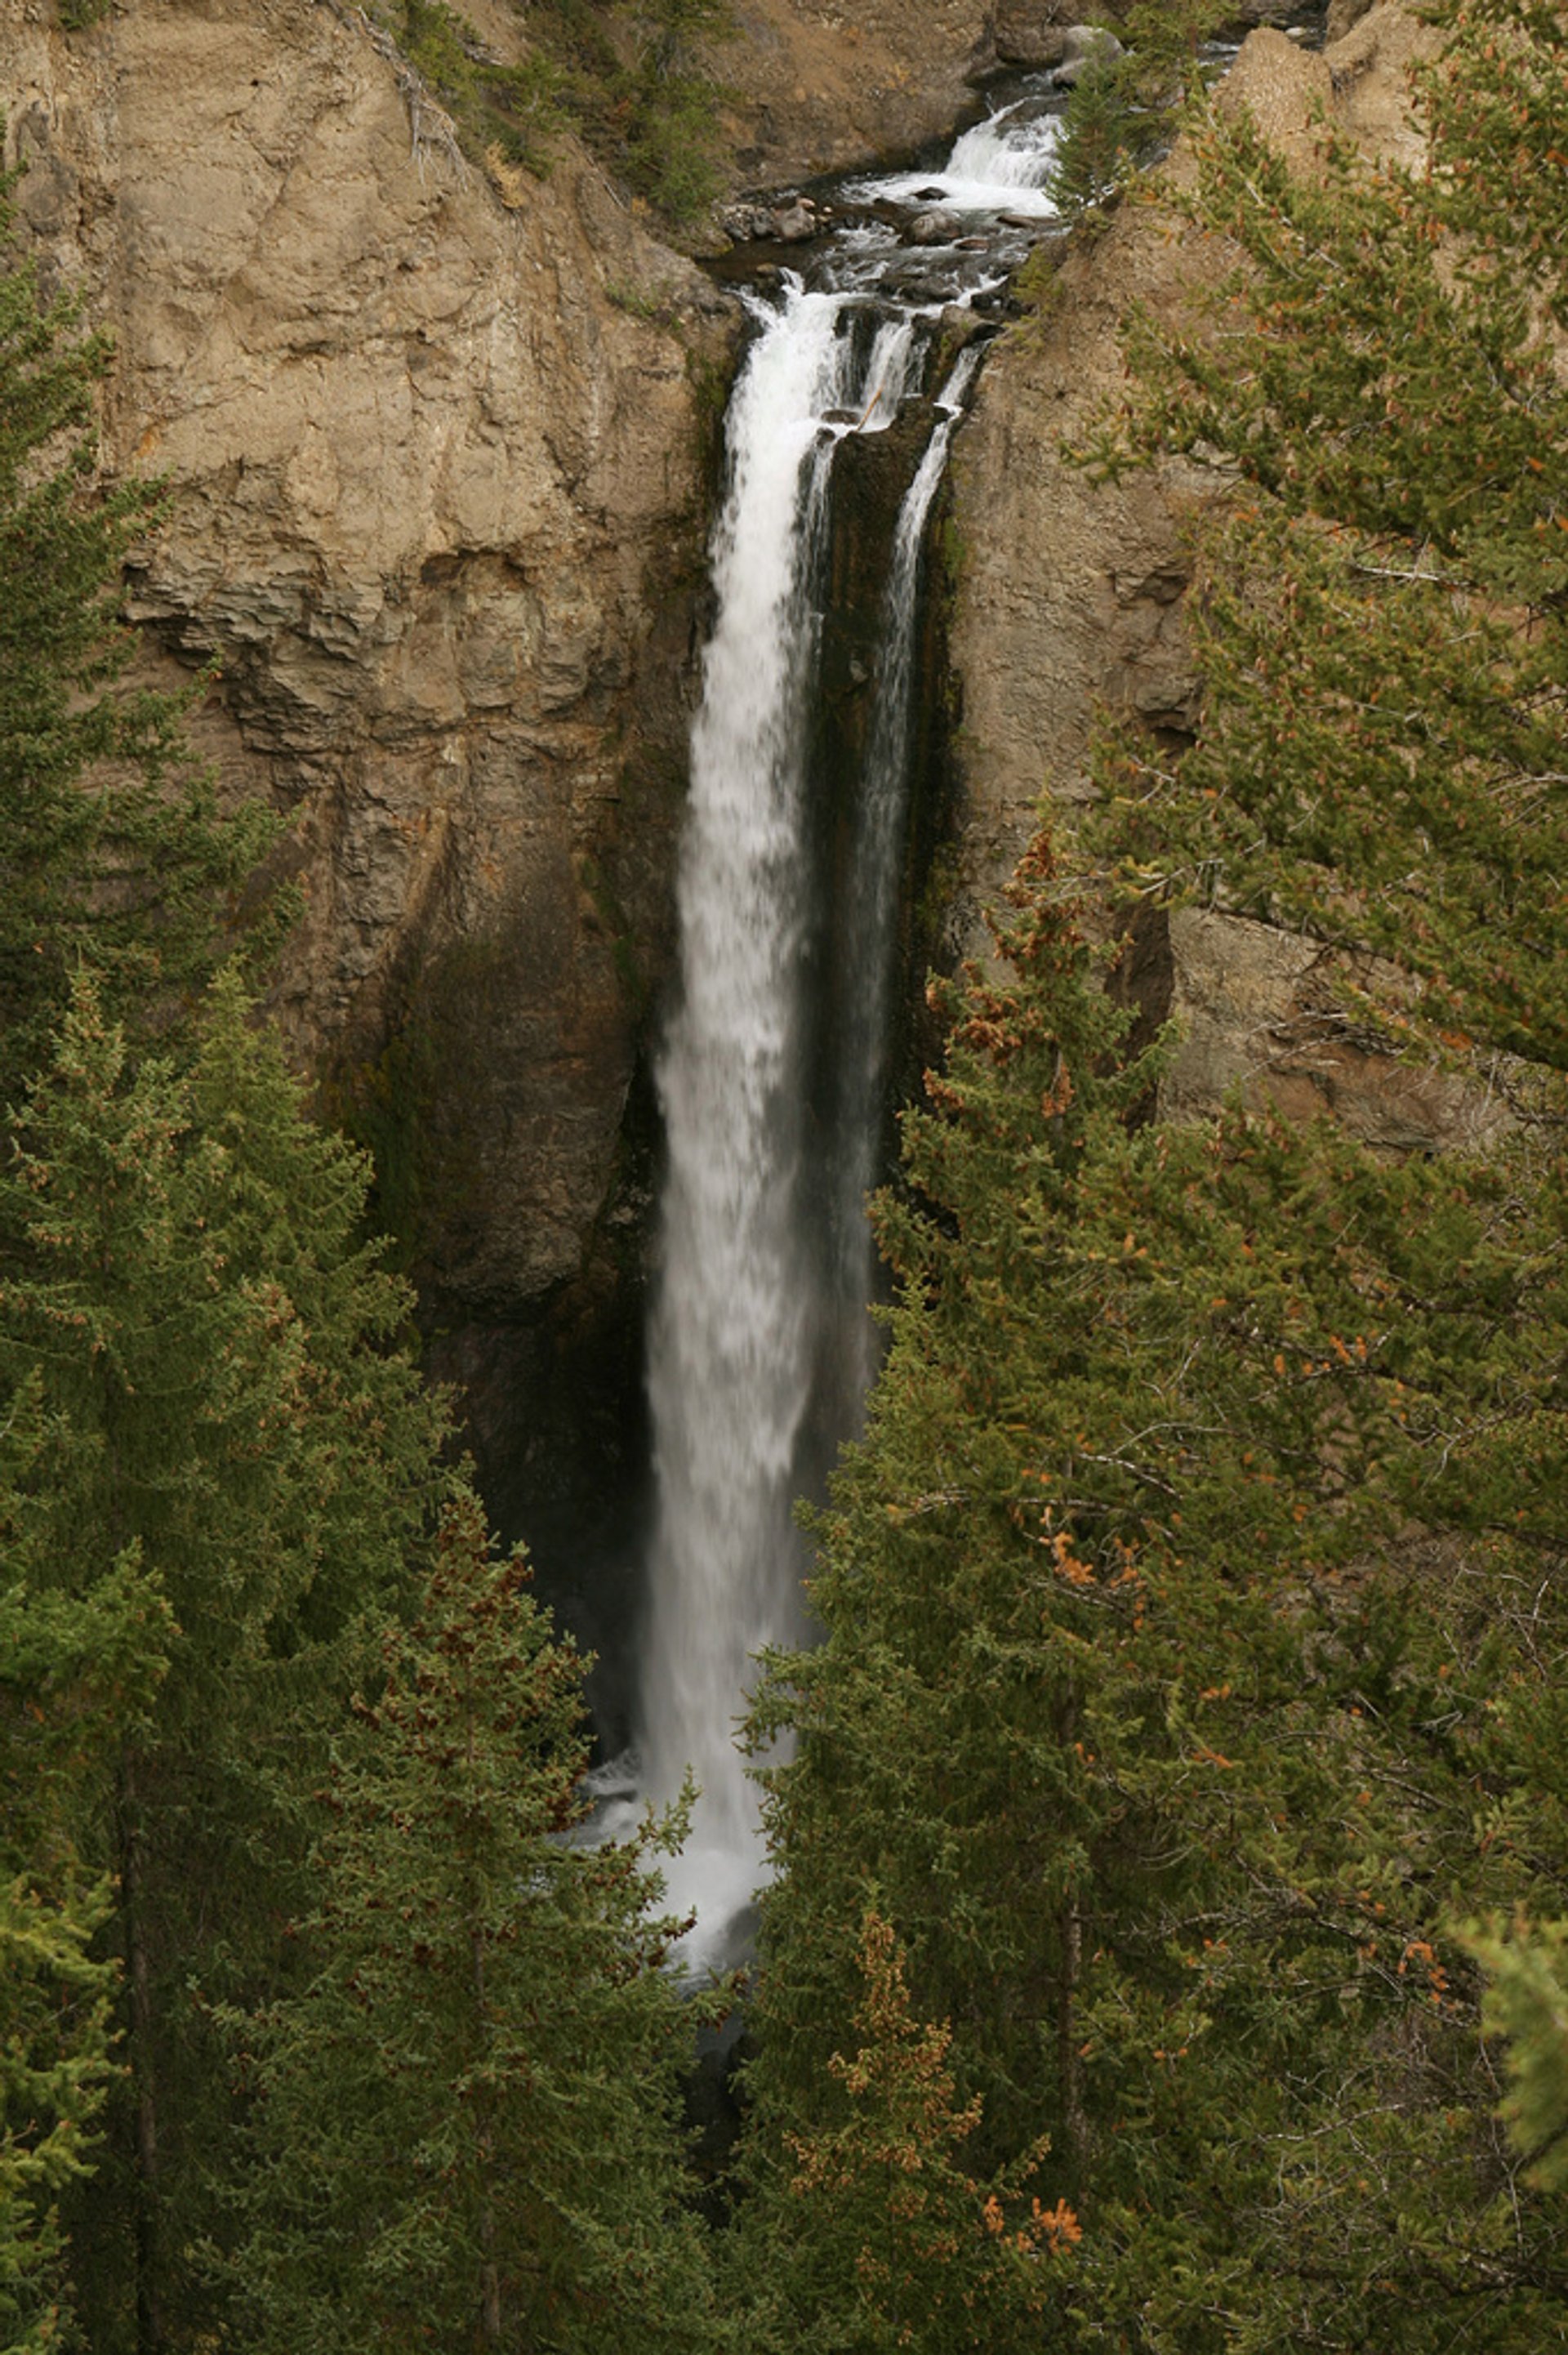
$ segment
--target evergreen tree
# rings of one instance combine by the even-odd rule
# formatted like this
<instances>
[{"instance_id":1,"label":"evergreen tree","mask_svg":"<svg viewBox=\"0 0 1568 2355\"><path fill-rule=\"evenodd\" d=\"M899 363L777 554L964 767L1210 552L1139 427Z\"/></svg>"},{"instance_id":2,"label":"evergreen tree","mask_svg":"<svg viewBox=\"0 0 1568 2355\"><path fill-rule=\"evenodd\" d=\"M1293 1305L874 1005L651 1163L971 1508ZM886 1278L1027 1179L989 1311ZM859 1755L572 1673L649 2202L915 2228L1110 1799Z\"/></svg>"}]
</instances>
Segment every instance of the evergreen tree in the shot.
<instances>
[{"instance_id":1,"label":"evergreen tree","mask_svg":"<svg viewBox=\"0 0 1568 2355\"><path fill-rule=\"evenodd\" d=\"M449 1513L420 1616L386 1638L383 1686L335 1746L313 1859L314 1908L299 1925L303 1985L252 2017L229 2015L255 2101L256 2168L244 2194L250 2229L238 2255L245 2343L282 2355L452 2346L536 2351L701 2348L716 2342L694 2225L683 2211L680 2142L673 2121L676 2071L690 2059L693 2016L662 1966L674 1923L659 1915L652 1859L672 1835L650 1827L630 1842L583 1846L581 1665L529 1600L522 1559L494 1561L477 1507L461 1498Z\"/></svg>"},{"instance_id":2,"label":"evergreen tree","mask_svg":"<svg viewBox=\"0 0 1568 2355\"><path fill-rule=\"evenodd\" d=\"M13 1396L0 1439L0 1529L5 1540L5 1585L0 1592L0 2344L34 2355L69 2343L70 2293L58 2199L90 2166L94 2131L112 2072L111 2007L118 1974L92 1945L110 1911L110 1890L85 1865L79 1842L85 1787L105 1778L116 1737L136 1707L145 1707L162 1672L167 1618L132 1549L80 1600L48 1591L48 1530L26 1492L45 1441L36 1382Z\"/></svg>"},{"instance_id":3,"label":"evergreen tree","mask_svg":"<svg viewBox=\"0 0 1568 2355\"><path fill-rule=\"evenodd\" d=\"M117 620L122 559L155 517L156 491L134 481L106 489L95 482L94 399L111 360L108 338L81 332L81 300L66 291L42 302L34 266L15 254L14 174L0 176L0 1104L11 1100L45 1057L48 1029L64 1005L67 977L84 954L101 972L115 1011L144 1018L184 994L210 969L224 900L248 878L274 828L260 809L219 814L210 780L192 763L182 729L186 698L119 687L133 642Z\"/></svg>"},{"instance_id":4,"label":"evergreen tree","mask_svg":"<svg viewBox=\"0 0 1568 2355\"><path fill-rule=\"evenodd\" d=\"M1070 91L1047 186L1060 211L1070 219L1104 205L1137 172L1166 150L1185 112L1198 104L1216 68L1206 54L1206 46L1228 21L1224 0L1139 0L1117 24L1125 45L1090 56Z\"/></svg>"},{"instance_id":5,"label":"evergreen tree","mask_svg":"<svg viewBox=\"0 0 1568 2355\"><path fill-rule=\"evenodd\" d=\"M123 1966L128 2087L112 2117L111 2164L76 2209L79 2281L95 2350L168 2344L206 2196L202 2170L221 2158L224 2078L190 1982L214 1995L258 1987L274 1967L281 1919L297 1902L303 1847L293 1808L336 1702L364 1665L372 1631L418 1579L420 1551L450 1478L440 1466L445 1416L392 1344L407 1314L407 1293L358 1238L367 1173L358 1155L310 1124L275 1040L256 1029L232 976L210 997L189 1071L152 1058L134 1065L92 982L79 980L55 1058L18 1114L16 1159L0 1178L0 1245L16 1273L0 1289L0 1390L34 1433L8 1499L21 1576L10 1606L34 1640L117 1597L165 1670L107 1686L109 1772L85 1762L60 1802L88 1880L118 1875L114 1933ZM39 1699L47 1721L62 1703L52 1688Z\"/></svg>"},{"instance_id":6,"label":"evergreen tree","mask_svg":"<svg viewBox=\"0 0 1568 2355\"><path fill-rule=\"evenodd\" d=\"M1105 203L1135 169L1146 145L1145 128L1127 88L1125 60L1113 57L1093 56L1071 91L1046 186L1052 199L1065 218L1073 218Z\"/></svg>"},{"instance_id":7,"label":"evergreen tree","mask_svg":"<svg viewBox=\"0 0 1568 2355\"><path fill-rule=\"evenodd\" d=\"M1360 2345L1438 2355L1469 2311L1486 2311L1491 2348L1534 2348L1568 2319L1551 2211L1521 2200L1493 2108L1475 1974L1447 1920L1456 1888L1473 1903L1554 1903L1565 1859L1560 1767L1562 1598L1539 1570L1562 1542L1563 1458L1555 1401L1564 1329L1561 1171L1533 1137L1505 1165L1382 1165L1339 1135L1243 1114L1174 1133L1127 1126L1152 1076L1149 1057L1131 1057L1040 853L1019 879L1004 975L969 975L933 1110L906 1117L905 1173L918 1192L883 1203L878 1229L901 1285L864 1445L849 1455L819 1530L819 1649L775 1664L758 1730L797 1729L797 1757L768 1778L779 1880L766 1900L754 2147L758 2262L804 2268L831 2310L832 2277L790 2213L790 2140L845 2113L831 2063L856 2005L856 1937L870 1891L906 1944L914 1999L951 2022L958 2099L984 2098L979 2164L1012 2161L1050 2135L1040 2197L1072 2208L1084 2227L1068 2291L1003 2345L1207 2350Z\"/></svg>"},{"instance_id":8,"label":"evergreen tree","mask_svg":"<svg viewBox=\"0 0 1568 2355\"><path fill-rule=\"evenodd\" d=\"M753 2346L810 2347L872 2355L907 2347L933 2355L991 2350L1038 2332L1041 2315L1063 2295L1064 2258L1081 2236L1076 2219L1062 2200L1048 2211L1028 2188L1044 2143L986 2182L976 2179L960 2162L959 2150L980 2123L981 2100L958 2103L948 2059L952 2030L914 2018L899 1945L888 1923L868 1907L856 1952L863 1989L853 2024L863 2040L853 2061L835 2051L826 2066L847 2099L842 2122L788 2137L789 2234L769 2245L762 2296L754 2299L748 2336Z\"/></svg>"},{"instance_id":9,"label":"evergreen tree","mask_svg":"<svg viewBox=\"0 0 1568 2355\"><path fill-rule=\"evenodd\" d=\"M1501 2108L1512 2139L1527 2164L1527 2180L1549 2192L1568 2188L1568 1925L1559 1923L1504 1938L1493 1933L1471 1933L1470 1946L1492 1975L1485 2006L1489 2026L1508 2038L1509 2090Z\"/></svg>"},{"instance_id":10,"label":"evergreen tree","mask_svg":"<svg viewBox=\"0 0 1568 2355\"><path fill-rule=\"evenodd\" d=\"M108 1906L106 1892L69 1888L52 1904L20 1880L0 1890L0 2085L5 2096L0 2123L0 2334L10 2355L41 2355L63 2344L67 2324L58 2198L62 2188L84 2171L90 2128L102 2100L109 2066L110 1970L87 1951Z\"/></svg>"},{"instance_id":11,"label":"evergreen tree","mask_svg":"<svg viewBox=\"0 0 1568 2355\"><path fill-rule=\"evenodd\" d=\"M1196 141L1197 185L1171 197L1196 234L1240 255L1176 336L1144 319L1131 341L1136 382L1127 417L1108 422L1084 454L1110 473L1169 445L1225 454L1244 485L1226 521L1204 537L1191 614L1206 691L1200 741L1179 764L1126 732L1102 763L1108 806L1091 835L1130 903L1182 895L1222 903L1344 948L1376 948L1418 979L1421 996L1399 1017L1361 1006L1368 1018L1461 1052L1472 1040L1560 1066L1568 1055L1564 903L1564 698L1568 692L1568 400L1555 346L1568 307L1567 92L1557 16L1530 0L1477 0L1450 13L1447 44L1414 92L1430 148L1425 168L1368 162L1350 140L1324 127L1315 173L1295 176L1245 117L1213 108Z\"/></svg>"},{"instance_id":12,"label":"evergreen tree","mask_svg":"<svg viewBox=\"0 0 1568 2355\"><path fill-rule=\"evenodd\" d=\"M919 2009L950 2019L956 2098L983 2097L982 2164L1053 2138L1042 2179L1083 2222L1068 2292L1017 2345L1173 2350L1538 2349L1568 2329L1560 2169L1538 2147L1562 2119L1552 1955L1545 1934L1503 1955L1489 2013L1459 1915L1561 1919L1567 1869L1562 1549L1565 1184L1559 1088L1513 1071L1517 1130L1490 1157L1391 1167L1334 1135L1240 1111L1179 1131L1139 1127L1157 1071L1128 1051L1061 883L1037 850L1020 875L1002 975L969 975L932 1108L906 1121L905 1179L878 1222L901 1289L871 1421L820 1522L819 1651L775 1664L758 1731L797 1730L796 1760L769 1777L779 1880L767 1902L753 2150L758 2258L812 2270L788 2200L790 2138L845 2110L831 2063L855 2003L855 1932L871 1892L899 1932ZM1294 180L1245 118L1207 120L1190 218L1244 258L1184 339L1142 325L1130 410L1087 453L1111 470L1169 442L1232 457L1242 488L1202 550L1192 621L1207 691L1199 741L1179 761L1124 730L1101 760L1107 803L1087 831L1127 913L1193 895L1396 961L1414 983L1392 1009L1345 986L1343 1010L1416 1053L1563 1061L1563 394L1555 343L1567 306L1561 27L1528 0L1479 0L1422 84L1431 171L1368 165L1326 128L1315 177ZM1513 2034L1519 2073L1509 2111L1535 2177L1499 2125L1489 2020Z\"/></svg>"}]
</instances>

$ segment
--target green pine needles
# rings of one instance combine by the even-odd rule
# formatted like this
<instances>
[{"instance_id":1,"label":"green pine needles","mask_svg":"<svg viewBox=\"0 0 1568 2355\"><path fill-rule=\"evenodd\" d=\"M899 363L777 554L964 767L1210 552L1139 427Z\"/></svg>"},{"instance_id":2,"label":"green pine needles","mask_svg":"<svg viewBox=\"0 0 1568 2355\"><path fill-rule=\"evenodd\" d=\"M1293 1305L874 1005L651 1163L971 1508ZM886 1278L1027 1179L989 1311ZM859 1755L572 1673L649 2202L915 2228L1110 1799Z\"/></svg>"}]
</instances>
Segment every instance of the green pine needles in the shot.
<instances>
[{"instance_id":1,"label":"green pine needles","mask_svg":"<svg viewBox=\"0 0 1568 2355\"><path fill-rule=\"evenodd\" d=\"M899 2342L935 2354L985 2346L1202 2355L1327 2348L1439 2355L1468 2343L1522 2355L1563 2336L1561 1920L1568 1904L1568 1691L1562 1368L1568 1307L1568 1175L1563 1164L1565 424L1556 341L1568 240L1568 90L1556 17L1499 0L1457 15L1416 94L1432 140L1429 171L1371 165L1325 125L1317 175L1293 178L1247 121L1205 112L1186 220L1225 263L1184 336L1138 325L1130 403L1086 455L1108 473L1174 444L1233 469L1235 495L1202 542L1191 614L1206 697L1191 747L1107 730L1086 846L1124 922L1191 897L1388 960L1396 986L1352 1009L1392 1051L1443 1060L1483 1086L1513 1054L1515 1126L1484 1155L1400 1164L1240 1104L1182 1129L1147 1125L1163 1050L1132 1052L1073 879L1038 845L1021 868L993 964L960 979L946 1068L906 1122L902 1179L877 1214L899 1289L869 1423L817 1521L819 1648L772 1662L756 1726L799 1742L768 1784L779 1878L767 1899L750 2152L752 2278L792 2284L780 2350L832 2329L844 2298L790 2159L804 2137L853 2132L847 2083L867 1907L895 1934L916 2016L942 2022L951 2103L979 2103L967 2168L1039 2160L1034 2196L1083 2228L1042 2315L998 2329L928 2294ZM1549 1925L1504 1942L1474 1920Z\"/></svg>"},{"instance_id":2,"label":"green pine needles","mask_svg":"<svg viewBox=\"0 0 1568 2355\"><path fill-rule=\"evenodd\" d=\"M1135 174L1165 152L1186 113L1200 104L1211 72L1204 56L1205 44L1228 22L1222 0L1142 0L1118 21L1116 31L1125 48L1090 54L1070 92L1048 183L1049 193L1069 221L1107 205Z\"/></svg>"},{"instance_id":3,"label":"green pine needles","mask_svg":"<svg viewBox=\"0 0 1568 2355\"><path fill-rule=\"evenodd\" d=\"M1568 401L1553 350L1554 324L1568 314L1568 201L1559 164L1568 134L1556 20L1531 6L1489 3L1456 13L1445 50L1416 87L1431 147L1425 171L1372 165L1326 125L1313 178L1294 178L1247 122L1212 112L1197 143L1197 187L1175 200L1193 235L1242 260L1196 307L1190 333L1174 338L1143 321L1132 339L1139 385L1130 417L1106 429L1085 455L1106 473L1138 462L1156 442L1229 455L1242 485L1226 522L1204 537L1193 619L1207 695L1201 739L1175 773L1129 733L1107 748L1103 774L1110 805L1093 839L1129 897L1197 896L1339 944L1371 945L1418 978L1424 1036L1445 1030L1560 1067L1568 1050L1563 956L1564 698L1568 691Z\"/></svg>"},{"instance_id":4,"label":"green pine needles","mask_svg":"<svg viewBox=\"0 0 1568 2355\"><path fill-rule=\"evenodd\" d=\"M683 2175L674 2095L692 2022L662 1964L675 1924L660 1913L654 1865L681 1826L650 1827L628 1844L581 1845L581 1665L529 1601L522 1561L495 1560L477 1507L464 1498L448 1512L418 1616L387 1635L375 1694L339 1737L315 1805L314 1906L297 1926L303 1978L299 1993L227 2021L253 2102L254 2163L239 2197L249 2225L233 2260L244 2343L262 2350L419 2349L440 2342L508 2350L698 2349L714 2341L710 2286Z\"/></svg>"},{"instance_id":5,"label":"green pine needles","mask_svg":"<svg viewBox=\"0 0 1568 2355\"><path fill-rule=\"evenodd\" d=\"M1240 1113L1178 1132L1128 1127L1151 1077L1149 1057L1130 1058L1045 861L1021 876L1002 976L969 975L933 1110L906 1117L904 1195L884 1204L879 1229L901 1286L866 1441L848 1456L818 1528L820 1648L774 1664L758 1723L797 1730L795 1763L770 1774L770 1822L782 1872L766 1902L752 2231L794 2250L800 2207L786 2158L801 2120L842 2115L831 2060L854 2011L858 1925L869 1902L899 1929L915 2001L950 2026L954 2087L985 2105L971 2165L1008 2163L1049 2135L1033 2196L1078 2216L1085 2236L1049 2313L1010 2345L1220 2349L1356 2343L1435 2355L1484 2291L1494 2347L1526 2350L1563 2320L1553 2214L1518 2206L1479 2022L1477 1976L1447 1918L1456 1888L1474 1905L1552 1905L1560 1884L1563 1595L1540 1572L1560 1543L1563 1444L1554 1409L1565 1324L1562 1167L1533 1141L1490 1163L1384 1165L1336 1134ZM928 2300L909 2344L936 2351L998 2343ZM794 2263L826 2300L832 2280L807 2247Z\"/></svg>"}]
</instances>

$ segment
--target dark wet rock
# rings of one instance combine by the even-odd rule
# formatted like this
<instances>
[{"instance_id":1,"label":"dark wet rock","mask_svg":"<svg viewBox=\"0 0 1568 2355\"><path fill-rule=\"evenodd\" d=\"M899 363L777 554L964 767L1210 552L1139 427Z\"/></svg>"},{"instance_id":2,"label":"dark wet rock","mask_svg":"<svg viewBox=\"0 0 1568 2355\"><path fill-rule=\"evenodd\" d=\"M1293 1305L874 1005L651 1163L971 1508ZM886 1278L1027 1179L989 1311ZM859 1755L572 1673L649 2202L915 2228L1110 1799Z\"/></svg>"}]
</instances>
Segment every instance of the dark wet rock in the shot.
<instances>
[{"instance_id":1,"label":"dark wet rock","mask_svg":"<svg viewBox=\"0 0 1568 2355\"><path fill-rule=\"evenodd\" d=\"M769 238L774 234L774 215L767 205L741 202L726 208L721 217L721 223L727 236L736 242L746 242Z\"/></svg>"},{"instance_id":2,"label":"dark wet rock","mask_svg":"<svg viewBox=\"0 0 1568 2355\"><path fill-rule=\"evenodd\" d=\"M979 329L973 310L962 304L954 304L946 308L941 315L940 333L944 350L955 353L970 342Z\"/></svg>"}]
</instances>

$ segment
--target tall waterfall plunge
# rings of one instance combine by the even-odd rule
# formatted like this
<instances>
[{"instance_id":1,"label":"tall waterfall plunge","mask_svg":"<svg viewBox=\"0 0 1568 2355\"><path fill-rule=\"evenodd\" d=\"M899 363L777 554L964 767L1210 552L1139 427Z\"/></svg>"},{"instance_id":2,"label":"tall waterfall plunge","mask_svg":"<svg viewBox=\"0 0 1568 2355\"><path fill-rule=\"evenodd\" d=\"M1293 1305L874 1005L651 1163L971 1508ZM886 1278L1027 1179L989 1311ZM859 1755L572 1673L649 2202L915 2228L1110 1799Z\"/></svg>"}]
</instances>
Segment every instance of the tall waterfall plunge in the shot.
<instances>
[{"instance_id":1,"label":"tall waterfall plunge","mask_svg":"<svg viewBox=\"0 0 1568 2355\"><path fill-rule=\"evenodd\" d=\"M721 1961L763 1871L758 1803L734 1738L759 1648L800 1638L803 1551L791 1510L811 1471L808 1435L845 1436L873 1369L872 1256L863 1199L877 1171L906 791L920 545L956 415L979 354L963 354L938 399L936 425L899 515L888 570L875 698L841 922L840 1019L832 1083L813 1114L809 1103L813 931L810 751L819 686L820 588L832 458L846 433L885 431L920 378L943 305L997 282L998 255L969 250L920 256L927 282L887 299L910 255L896 231L881 225L843 237L830 292L792 282L776 304L751 298L758 326L729 406L727 496L713 545L717 620L705 656L679 891L683 990L657 1074L668 1139L660 1277L648 1356L658 1501L641 1697L642 1787L657 1800L673 1798L689 1772L701 1790L687 1846L668 1872L673 1904L697 1912L690 1961ZM966 138L961 207L1003 211L1026 186L1015 131L1001 119ZM1025 133L1038 177L1048 161L1053 124ZM988 151L1001 165L977 207L973 193Z\"/></svg>"}]
</instances>

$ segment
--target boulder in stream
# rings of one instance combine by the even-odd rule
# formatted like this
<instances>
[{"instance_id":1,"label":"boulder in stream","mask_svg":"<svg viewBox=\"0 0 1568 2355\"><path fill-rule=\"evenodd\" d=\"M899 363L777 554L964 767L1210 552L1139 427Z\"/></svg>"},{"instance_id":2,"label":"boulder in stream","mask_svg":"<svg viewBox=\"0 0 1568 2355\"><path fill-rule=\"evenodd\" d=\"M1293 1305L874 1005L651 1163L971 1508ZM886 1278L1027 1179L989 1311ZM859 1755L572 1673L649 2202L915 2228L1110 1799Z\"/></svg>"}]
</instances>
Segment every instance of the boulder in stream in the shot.
<instances>
[{"instance_id":1,"label":"boulder in stream","mask_svg":"<svg viewBox=\"0 0 1568 2355\"><path fill-rule=\"evenodd\" d=\"M786 243L804 242L818 235L824 225L810 199L800 198L775 209L771 217L771 234L780 241Z\"/></svg>"},{"instance_id":2,"label":"boulder in stream","mask_svg":"<svg viewBox=\"0 0 1568 2355\"><path fill-rule=\"evenodd\" d=\"M1068 53L1069 27L1054 21L1057 0L1005 0L995 15L992 36L999 63L1010 68L1037 70L1059 65Z\"/></svg>"},{"instance_id":3,"label":"boulder in stream","mask_svg":"<svg viewBox=\"0 0 1568 2355\"><path fill-rule=\"evenodd\" d=\"M907 233L911 242L920 246L946 244L954 241L960 235L961 224L957 215L944 209L933 209L917 213L909 224Z\"/></svg>"}]
</instances>

